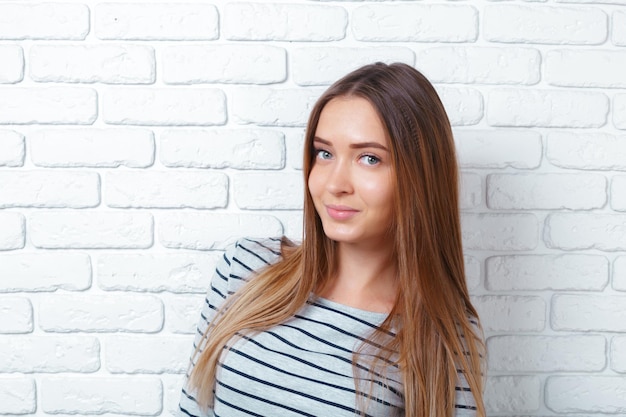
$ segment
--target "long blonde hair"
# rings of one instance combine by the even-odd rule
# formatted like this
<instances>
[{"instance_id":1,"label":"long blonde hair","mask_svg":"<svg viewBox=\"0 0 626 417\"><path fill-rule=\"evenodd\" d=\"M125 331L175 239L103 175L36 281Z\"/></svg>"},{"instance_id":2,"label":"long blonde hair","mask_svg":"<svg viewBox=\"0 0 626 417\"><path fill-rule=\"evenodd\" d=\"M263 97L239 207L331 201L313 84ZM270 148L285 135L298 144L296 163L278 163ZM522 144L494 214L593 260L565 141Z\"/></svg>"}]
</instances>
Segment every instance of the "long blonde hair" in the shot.
<instances>
[{"instance_id":1,"label":"long blonde hair","mask_svg":"<svg viewBox=\"0 0 626 417\"><path fill-rule=\"evenodd\" d=\"M384 359L397 358L404 386L405 415L411 417L451 417L454 412L457 369L462 370L475 399L478 416L485 416L483 401L483 341L471 319L479 319L470 301L465 279L458 202L458 171L451 128L443 106L433 87L423 75L408 65L377 63L360 68L336 82L318 100L310 115L305 137L303 173L306 185L313 163L313 139L322 109L332 98L350 96L366 98L377 111L389 135L393 166L396 177L394 235L394 246L400 290L393 308L387 319L369 338L382 343L377 356ZM310 295L323 286L336 270L335 243L326 237L305 184L303 240L300 246L283 245L283 259L264 270L227 301L205 333L203 349L191 374L190 386L196 388L198 404L208 407L213 403L213 389L220 356L236 333L243 330L262 331L284 322L304 306ZM394 327L395 339L384 336Z\"/></svg>"}]
</instances>

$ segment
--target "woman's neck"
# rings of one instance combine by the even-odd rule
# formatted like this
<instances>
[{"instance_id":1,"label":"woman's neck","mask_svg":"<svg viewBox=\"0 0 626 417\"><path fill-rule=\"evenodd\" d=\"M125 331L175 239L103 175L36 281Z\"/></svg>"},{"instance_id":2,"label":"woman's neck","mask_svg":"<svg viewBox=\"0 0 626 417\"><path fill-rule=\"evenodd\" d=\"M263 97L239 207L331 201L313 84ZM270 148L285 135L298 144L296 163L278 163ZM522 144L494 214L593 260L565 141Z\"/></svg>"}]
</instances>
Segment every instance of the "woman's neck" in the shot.
<instances>
[{"instance_id":1,"label":"woman's neck","mask_svg":"<svg viewBox=\"0 0 626 417\"><path fill-rule=\"evenodd\" d=\"M393 307L397 296L397 269L390 244L388 248L381 247L368 249L347 244L337 243L337 266L336 273L330 277L326 284L318 294L323 297L339 303L364 310L389 313Z\"/></svg>"}]
</instances>

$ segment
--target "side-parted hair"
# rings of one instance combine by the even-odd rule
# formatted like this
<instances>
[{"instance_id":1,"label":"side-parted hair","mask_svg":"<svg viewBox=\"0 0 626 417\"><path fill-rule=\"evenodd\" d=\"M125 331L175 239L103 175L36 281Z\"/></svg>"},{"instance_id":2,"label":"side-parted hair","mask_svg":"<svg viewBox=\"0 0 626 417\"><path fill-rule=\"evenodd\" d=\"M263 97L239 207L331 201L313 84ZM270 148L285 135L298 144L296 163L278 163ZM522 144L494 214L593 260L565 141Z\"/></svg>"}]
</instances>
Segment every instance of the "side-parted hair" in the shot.
<instances>
[{"instance_id":1,"label":"side-parted hair","mask_svg":"<svg viewBox=\"0 0 626 417\"><path fill-rule=\"evenodd\" d=\"M367 99L377 112L388 134L396 183L394 200L393 251L398 272L399 292L394 306L387 319L369 338L379 343L378 360L371 364L372 373L386 359L396 358L403 380L406 417L452 417L455 409L455 390L461 370L476 401L477 416L484 417L483 382L484 347L477 313L471 303L465 280L459 209L458 169L451 127L444 108L433 86L422 74L408 65L375 63L353 71L332 85L318 100L311 112L305 137L303 171L305 188L303 240L299 247L284 243L282 260L262 271L241 290L228 300L204 336L204 347L191 374L190 386L196 388L198 403L208 407L213 403L213 389L219 358L224 348L239 330L263 331L284 322L302 308L312 293L323 287L336 270L335 243L326 236L306 184L314 162L313 140L322 109L330 100L340 97L357 97ZM389 331L397 333L395 338L386 337Z\"/></svg>"}]
</instances>

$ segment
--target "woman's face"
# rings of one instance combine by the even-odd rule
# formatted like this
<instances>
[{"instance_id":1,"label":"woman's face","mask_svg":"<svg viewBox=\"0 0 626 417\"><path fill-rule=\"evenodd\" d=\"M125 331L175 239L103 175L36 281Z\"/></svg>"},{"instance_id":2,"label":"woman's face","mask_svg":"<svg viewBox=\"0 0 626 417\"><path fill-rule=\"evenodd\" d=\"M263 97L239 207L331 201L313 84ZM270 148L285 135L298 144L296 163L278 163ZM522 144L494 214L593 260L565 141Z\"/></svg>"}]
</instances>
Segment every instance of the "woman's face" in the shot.
<instances>
[{"instance_id":1,"label":"woman's face","mask_svg":"<svg viewBox=\"0 0 626 417\"><path fill-rule=\"evenodd\" d=\"M313 144L313 164L308 180L308 187L317 212L321 219L325 234L331 239L340 243L350 244L373 248L389 243L391 236L389 232L393 219L395 177L392 169L388 135L378 115L369 101L358 97L338 97L328 102L322 110L317 127Z\"/></svg>"}]
</instances>

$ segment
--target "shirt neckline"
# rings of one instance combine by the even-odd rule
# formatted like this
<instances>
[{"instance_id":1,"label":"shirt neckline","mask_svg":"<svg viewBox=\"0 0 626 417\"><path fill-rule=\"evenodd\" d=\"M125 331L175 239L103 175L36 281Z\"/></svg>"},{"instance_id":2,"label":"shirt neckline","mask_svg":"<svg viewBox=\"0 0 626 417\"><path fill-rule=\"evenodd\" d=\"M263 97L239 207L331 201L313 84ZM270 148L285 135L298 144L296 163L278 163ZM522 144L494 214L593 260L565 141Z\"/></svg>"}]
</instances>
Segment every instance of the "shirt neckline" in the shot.
<instances>
[{"instance_id":1,"label":"shirt neckline","mask_svg":"<svg viewBox=\"0 0 626 417\"><path fill-rule=\"evenodd\" d=\"M367 317L371 320L376 320L380 322L384 321L388 317L389 313L384 313L366 310L350 306L340 303L331 300L314 294L310 298L310 302L315 302L324 306L328 307L353 315L363 318Z\"/></svg>"}]
</instances>

